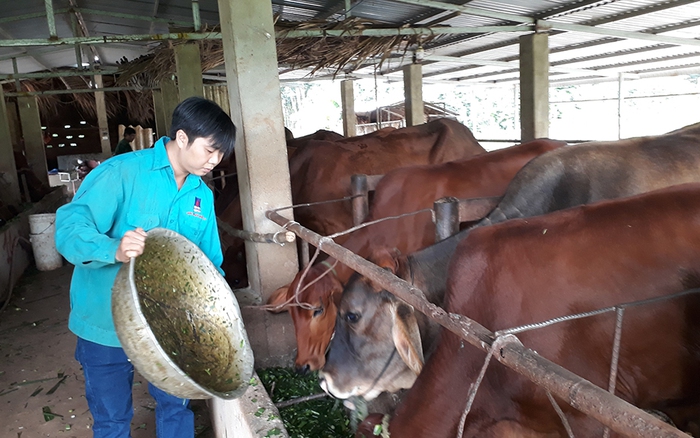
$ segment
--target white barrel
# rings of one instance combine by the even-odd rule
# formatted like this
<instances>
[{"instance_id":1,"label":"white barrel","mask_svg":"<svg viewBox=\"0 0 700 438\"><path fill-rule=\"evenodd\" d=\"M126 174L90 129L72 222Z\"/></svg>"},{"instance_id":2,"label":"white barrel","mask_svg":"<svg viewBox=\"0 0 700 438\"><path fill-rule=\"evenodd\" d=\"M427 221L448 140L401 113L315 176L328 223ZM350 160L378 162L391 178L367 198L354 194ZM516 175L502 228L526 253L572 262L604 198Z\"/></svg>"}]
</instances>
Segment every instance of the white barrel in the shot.
<instances>
[{"instance_id":1,"label":"white barrel","mask_svg":"<svg viewBox=\"0 0 700 438\"><path fill-rule=\"evenodd\" d=\"M62 267L63 261L61 256L56 249L55 242L55 229L56 213L50 213L48 214L35 214L29 215L30 239L37 269L41 271L48 271Z\"/></svg>"}]
</instances>

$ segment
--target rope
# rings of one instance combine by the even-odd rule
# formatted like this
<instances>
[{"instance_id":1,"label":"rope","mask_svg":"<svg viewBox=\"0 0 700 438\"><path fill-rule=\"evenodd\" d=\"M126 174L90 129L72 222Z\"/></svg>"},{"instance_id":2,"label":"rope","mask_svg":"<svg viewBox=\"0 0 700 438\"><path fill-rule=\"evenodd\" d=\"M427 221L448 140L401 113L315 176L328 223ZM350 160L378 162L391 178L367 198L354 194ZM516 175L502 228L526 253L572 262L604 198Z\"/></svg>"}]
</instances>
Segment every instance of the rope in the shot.
<instances>
[{"instance_id":1,"label":"rope","mask_svg":"<svg viewBox=\"0 0 700 438\"><path fill-rule=\"evenodd\" d=\"M392 220L400 219L404 217L411 216L426 212L431 212L433 215L433 222L434 220L434 213L433 209L428 208L416 211L394 216L390 216L363 223L346 230L329 235L324 237L332 239L358 230L362 228L380 223L385 221Z\"/></svg>"},{"instance_id":2,"label":"rope","mask_svg":"<svg viewBox=\"0 0 700 438\"><path fill-rule=\"evenodd\" d=\"M338 263L337 259L332 265L327 261L325 260L319 263L329 268L336 278L338 277L338 275L335 269L335 267Z\"/></svg>"},{"instance_id":3,"label":"rope","mask_svg":"<svg viewBox=\"0 0 700 438\"><path fill-rule=\"evenodd\" d=\"M619 357L621 338L622 324L624 313L624 308L618 308L617 311L616 323L611 363L610 368L610 372L608 390L611 394L615 394ZM610 435L610 428L605 427L603 435L604 438L608 438Z\"/></svg>"},{"instance_id":4,"label":"rope","mask_svg":"<svg viewBox=\"0 0 700 438\"><path fill-rule=\"evenodd\" d=\"M560 418L569 438L575 438L572 430L561 408L551 394L550 391L546 391L547 396L554 409Z\"/></svg>"},{"instance_id":5,"label":"rope","mask_svg":"<svg viewBox=\"0 0 700 438\"><path fill-rule=\"evenodd\" d=\"M471 409L478 390L482 382L493 355L496 350L501 348L506 343L520 343L519 339L513 335L506 335L501 337L496 338L490 347L480 372L475 382L471 384L465 409L460 419L458 430L457 438L462 438L467 416Z\"/></svg>"},{"instance_id":6,"label":"rope","mask_svg":"<svg viewBox=\"0 0 700 438\"><path fill-rule=\"evenodd\" d=\"M616 386L617 375L619 367L619 362L622 328L624 314L624 310L627 308L650 304L677 298L700 292L700 288L693 288L660 297L657 297L625 303L597 310L555 318L538 323L529 324L503 330L496 331L494 335L498 337L531 330L538 329L562 322L572 320L598 315L614 311L616 312L616 322L609 376L608 391L614 395ZM575 438L563 412L548 390L546 394L560 418L568 434L569 438ZM610 429L606 426L603 433L603 438L608 438L610 435ZM463 417L463 421L466 417L466 411ZM463 422L461 423L460 431L463 426ZM491 359L488 355L486 359ZM461 438L461 432L459 436Z\"/></svg>"},{"instance_id":7,"label":"rope","mask_svg":"<svg viewBox=\"0 0 700 438\"><path fill-rule=\"evenodd\" d=\"M654 303L681 297L687 295L700 292L700 288L695 288L678 292L661 297L657 297L631 302L616 305L592 311L554 318L537 323L528 324L507 329L497 331L493 334L498 337L507 334L514 334L536 329L543 328L555 324L566 321L584 318L614 311L621 309Z\"/></svg>"}]
</instances>

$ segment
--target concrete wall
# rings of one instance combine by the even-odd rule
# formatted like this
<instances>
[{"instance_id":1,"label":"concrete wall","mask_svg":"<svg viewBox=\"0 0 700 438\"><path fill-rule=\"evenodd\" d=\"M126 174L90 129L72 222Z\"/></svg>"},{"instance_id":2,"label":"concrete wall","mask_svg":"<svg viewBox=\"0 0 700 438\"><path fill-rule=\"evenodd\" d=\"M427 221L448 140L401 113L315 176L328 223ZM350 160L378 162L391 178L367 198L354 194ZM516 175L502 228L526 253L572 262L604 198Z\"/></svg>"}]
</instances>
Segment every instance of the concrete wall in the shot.
<instances>
[{"instance_id":1,"label":"concrete wall","mask_svg":"<svg viewBox=\"0 0 700 438\"><path fill-rule=\"evenodd\" d=\"M30 214L47 213L53 213L66 202L66 198L64 188L59 188L46 195L43 199L18 215L0 229L0 306L4 305L12 289L27 268L34 261L29 237L29 225L28 218Z\"/></svg>"}]
</instances>

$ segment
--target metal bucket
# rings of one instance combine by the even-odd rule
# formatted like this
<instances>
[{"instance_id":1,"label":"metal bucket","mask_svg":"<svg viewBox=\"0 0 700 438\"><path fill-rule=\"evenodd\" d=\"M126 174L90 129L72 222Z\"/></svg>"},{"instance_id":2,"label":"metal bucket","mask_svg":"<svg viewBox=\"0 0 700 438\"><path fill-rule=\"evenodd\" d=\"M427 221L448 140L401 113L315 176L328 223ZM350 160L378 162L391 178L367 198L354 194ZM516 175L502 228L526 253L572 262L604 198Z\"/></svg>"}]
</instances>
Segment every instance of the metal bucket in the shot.
<instances>
[{"instance_id":1,"label":"metal bucket","mask_svg":"<svg viewBox=\"0 0 700 438\"><path fill-rule=\"evenodd\" d=\"M186 238L171 230L157 228L148 232L144 253L120 268L112 290L112 312L118 337L127 355L141 374L151 383L170 394L183 398L202 399L217 397L224 399L235 399L245 392L253 373L254 358L242 320L238 304L226 281L200 249Z\"/></svg>"}]
</instances>

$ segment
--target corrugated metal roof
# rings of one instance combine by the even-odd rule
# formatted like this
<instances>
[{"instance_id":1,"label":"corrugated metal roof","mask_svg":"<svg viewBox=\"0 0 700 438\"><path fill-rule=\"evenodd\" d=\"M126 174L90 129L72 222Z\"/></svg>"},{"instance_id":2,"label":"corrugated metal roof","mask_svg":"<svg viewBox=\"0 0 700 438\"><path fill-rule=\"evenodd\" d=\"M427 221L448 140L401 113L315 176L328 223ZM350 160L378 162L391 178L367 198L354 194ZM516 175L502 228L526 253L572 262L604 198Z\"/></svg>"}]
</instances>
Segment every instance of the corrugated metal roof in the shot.
<instances>
[{"instance_id":1,"label":"corrugated metal roof","mask_svg":"<svg viewBox=\"0 0 700 438\"><path fill-rule=\"evenodd\" d=\"M272 11L278 19L294 22L307 22L313 20L343 20L347 15L373 20L398 27L436 25L462 28L516 24L525 20L493 14L504 14L568 24L586 25L588 30L603 29L700 40L700 0L452 0L443 3L463 6L487 12L485 16L458 12L440 7L441 2L421 0L352 0L350 11L344 11L345 0L271 0ZM616 73L640 74L693 69L700 69L700 46L594 34L589 32L556 30L556 25L549 38L553 81L600 77L596 72L610 75ZM70 14L64 11L74 5L80 9L89 36L100 36L165 33L192 23L192 1L186 0L53 0L58 38L73 37ZM529 32L498 32L443 35L424 46L426 55L450 56L468 60L509 62L501 66L468 65L462 62L424 61L424 79L435 81L481 81L485 82L518 81L519 36ZM19 72L37 71L76 65L73 47L0 47L0 74L13 73L11 58L15 56ZM0 27L0 40L42 38L49 37L46 16L12 21L12 17L45 12L43 0L4 1ZM131 59L148 51L149 43L128 43L94 45L104 66L113 66L124 56ZM357 70L356 75L380 74L390 77L400 77L402 66L411 61L410 56L403 57L403 49L398 51L375 72L374 62ZM198 0L202 23L210 28L218 24L217 0ZM305 77L307 71L290 69L280 66L282 80L291 80ZM556 67L590 71L561 72ZM330 73L319 71L318 76Z\"/></svg>"}]
</instances>

